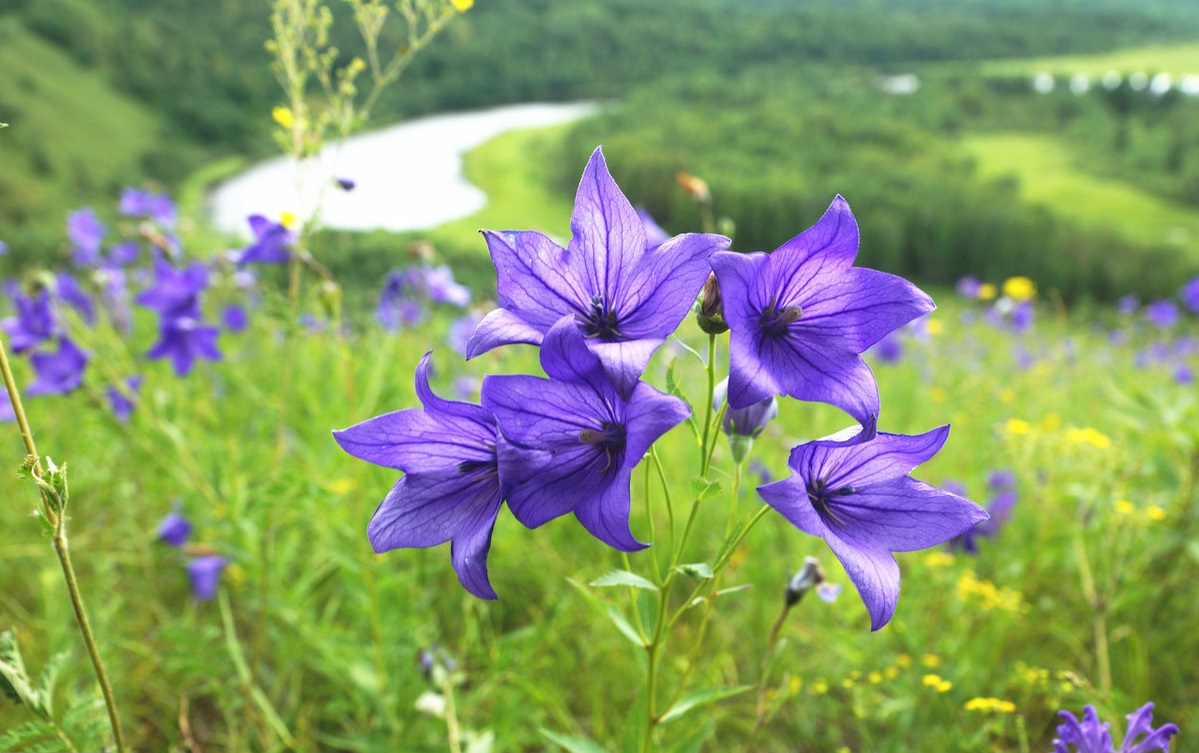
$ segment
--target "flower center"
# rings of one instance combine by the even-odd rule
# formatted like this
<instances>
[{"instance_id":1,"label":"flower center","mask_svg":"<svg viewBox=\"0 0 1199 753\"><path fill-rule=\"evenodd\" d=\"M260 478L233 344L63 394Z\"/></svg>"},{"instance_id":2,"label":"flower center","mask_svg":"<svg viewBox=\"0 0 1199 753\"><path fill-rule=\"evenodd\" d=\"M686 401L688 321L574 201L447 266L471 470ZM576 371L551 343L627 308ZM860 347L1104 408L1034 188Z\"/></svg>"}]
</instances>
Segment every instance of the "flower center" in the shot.
<instances>
[{"instance_id":1,"label":"flower center","mask_svg":"<svg viewBox=\"0 0 1199 753\"><path fill-rule=\"evenodd\" d=\"M853 486L844 486L837 489L829 489L825 479L815 479L807 484L806 490L810 501L822 519L830 520L839 525L845 525L845 521L836 514L833 506L837 497L846 497L854 494L858 491Z\"/></svg>"},{"instance_id":2,"label":"flower center","mask_svg":"<svg viewBox=\"0 0 1199 753\"><path fill-rule=\"evenodd\" d=\"M626 445L626 430L623 424L609 423L603 424L601 429L585 429L579 432L578 438L581 443L595 446L604 453L606 462L601 472L607 471L612 466L614 454L620 460L619 455L623 453Z\"/></svg>"},{"instance_id":3,"label":"flower center","mask_svg":"<svg viewBox=\"0 0 1199 753\"><path fill-rule=\"evenodd\" d=\"M584 314L575 314L585 338L596 338L608 342L616 341L622 338L618 326L618 315L609 305L602 295L596 294L591 300L588 311Z\"/></svg>"},{"instance_id":4,"label":"flower center","mask_svg":"<svg viewBox=\"0 0 1199 753\"><path fill-rule=\"evenodd\" d=\"M787 326L799 320L802 315L802 308L796 305L778 308L776 299L772 299L768 306L761 312L759 321L761 330L767 335L773 337L778 337L786 334Z\"/></svg>"}]
</instances>

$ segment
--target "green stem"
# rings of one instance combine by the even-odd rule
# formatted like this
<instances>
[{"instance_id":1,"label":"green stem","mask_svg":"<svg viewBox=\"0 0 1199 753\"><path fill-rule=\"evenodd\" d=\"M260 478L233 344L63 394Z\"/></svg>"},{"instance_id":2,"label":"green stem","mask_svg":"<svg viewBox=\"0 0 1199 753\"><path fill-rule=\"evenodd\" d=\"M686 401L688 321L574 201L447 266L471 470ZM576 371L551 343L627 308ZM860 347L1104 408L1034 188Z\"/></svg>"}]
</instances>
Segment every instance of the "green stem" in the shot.
<instances>
[{"instance_id":1,"label":"green stem","mask_svg":"<svg viewBox=\"0 0 1199 753\"><path fill-rule=\"evenodd\" d=\"M53 545L62 569L77 622L92 663L106 706L118 753L125 753L126 749L115 698L92 632L71 560L65 526L66 514L57 514L51 509L48 497L44 491L41 495L45 515L54 527ZM32 472L41 480L43 473L31 430L24 412L21 398L12 373L3 339L0 337L0 369L27 452L32 459Z\"/></svg>"},{"instance_id":2,"label":"green stem","mask_svg":"<svg viewBox=\"0 0 1199 753\"><path fill-rule=\"evenodd\" d=\"M773 626L768 639L767 647L760 665L756 709L755 723L746 741L745 749L746 753L751 753L754 749L754 745L761 730L765 724L767 716L767 710L766 695L769 665L777 644L781 629L788 615L792 605L786 603Z\"/></svg>"}]
</instances>

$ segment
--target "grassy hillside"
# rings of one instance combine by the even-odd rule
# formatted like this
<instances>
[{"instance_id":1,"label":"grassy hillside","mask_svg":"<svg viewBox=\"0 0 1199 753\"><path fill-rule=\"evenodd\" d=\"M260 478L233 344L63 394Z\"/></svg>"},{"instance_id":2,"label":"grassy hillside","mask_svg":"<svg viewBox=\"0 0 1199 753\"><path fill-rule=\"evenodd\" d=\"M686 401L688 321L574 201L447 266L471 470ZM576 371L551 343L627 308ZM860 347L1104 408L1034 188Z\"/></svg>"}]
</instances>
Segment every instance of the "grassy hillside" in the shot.
<instances>
[{"instance_id":1,"label":"grassy hillside","mask_svg":"<svg viewBox=\"0 0 1199 753\"><path fill-rule=\"evenodd\" d=\"M164 118L127 96L116 92L98 72L83 68L59 48L25 30L11 19L0 19L0 120L11 126L0 133L0 235L18 255L26 248L45 248L61 235L67 209L85 204L110 201L122 185L136 185L162 172L162 161L186 156L169 154L163 136Z\"/></svg>"},{"instance_id":2,"label":"grassy hillside","mask_svg":"<svg viewBox=\"0 0 1199 753\"><path fill-rule=\"evenodd\" d=\"M1164 72L1174 75L1199 74L1199 43L1141 46L1099 54L1025 58L1012 60L990 61L984 64L982 69L985 74L1002 75L1043 71L1065 75L1080 73L1097 76L1113 70L1125 74L1135 72Z\"/></svg>"}]
</instances>

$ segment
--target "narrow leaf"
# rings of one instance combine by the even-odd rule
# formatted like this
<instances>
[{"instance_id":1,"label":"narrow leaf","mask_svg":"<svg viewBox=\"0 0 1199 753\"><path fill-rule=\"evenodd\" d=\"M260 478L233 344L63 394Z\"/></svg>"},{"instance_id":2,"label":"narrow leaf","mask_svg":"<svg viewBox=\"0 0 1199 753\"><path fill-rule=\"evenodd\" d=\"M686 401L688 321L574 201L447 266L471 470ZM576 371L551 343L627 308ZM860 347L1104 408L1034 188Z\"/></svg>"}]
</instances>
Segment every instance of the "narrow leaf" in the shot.
<instances>
[{"instance_id":1,"label":"narrow leaf","mask_svg":"<svg viewBox=\"0 0 1199 753\"><path fill-rule=\"evenodd\" d=\"M752 689L752 684L726 688L716 688L692 692L685 695L664 714L660 717L660 723L665 724L677 720L693 709L703 705L734 696Z\"/></svg>"},{"instance_id":2,"label":"narrow leaf","mask_svg":"<svg viewBox=\"0 0 1199 753\"><path fill-rule=\"evenodd\" d=\"M589 584L594 587L602 587L625 586L658 592L659 588L649 580L632 572L621 570L614 570L603 575Z\"/></svg>"},{"instance_id":3,"label":"narrow leaf","mask_svg":"<svg viewBox=\"0 0 1199 753\"><path fill-rule=\"evenodd\" d=\"M682 564L677 567L677 571L683 574L696 579L701 580L712 579L714 575L710 565L705 562L696 563Z\"/></svg>"},{"instance_id":4,"label":"narrow leaf","mask_svg":"<svg viewBox=\"0 0 1199 753\"><path fill-rule=\"evenodd\" d=\"M544 738L558 746L572 753L608 753L596 743L586 739L557 734L544 729L538 731Z\"/></svg>"}]
</instances>

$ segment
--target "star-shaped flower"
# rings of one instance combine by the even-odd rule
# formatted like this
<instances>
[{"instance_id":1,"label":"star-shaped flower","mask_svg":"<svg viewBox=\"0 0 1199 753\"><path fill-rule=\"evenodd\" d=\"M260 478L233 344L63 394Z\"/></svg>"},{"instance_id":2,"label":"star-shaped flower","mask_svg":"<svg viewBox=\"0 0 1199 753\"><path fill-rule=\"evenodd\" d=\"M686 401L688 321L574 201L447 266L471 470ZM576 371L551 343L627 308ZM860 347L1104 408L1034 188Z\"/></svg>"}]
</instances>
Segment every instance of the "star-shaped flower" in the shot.
<instances>
[{"instance_id":1,"label":"star-shaped flower","mask_svg":"<svg viewBox=\"0 0 1199 753\"><path fill-rule=\"evenodd\" d=\"M81 384L85 368L89 357L65 336L59 336L58 341L58 350L50 353L35 353L30 357L36 377L26 388L26 394L30 396L53 394L65 394L75 389Z\"/></svg>"},{"instance_id":2,"label":"star-shaped flower","mask_svg":"<svg viewBox=\"0 0 1199 753\"><path fill-rule=\"evenodd\" d=\"M333 434L344 451L362 460L405 472L377 509L368 526L368 536L376 553L404 547L429 547L451 542L452 563L464 588L483 600L497 598L488 578L487 561L493 530L503 498L497 461L497 430L491 411L474 404L445 400L432 393L428 381L429 356L427 352L416 369L416 389L423 408L394 411L368 420Z\"/></svg>"},{"instance_id":3,"label":"star-shaped flower","mask_svg":"<svg viewBox=\"0 0 1199 753\"><path fill-rule=\"evenodd\" d=\"M1173 724L1166 724L1156 729L1152 728L1152 711L1154 704L1150 702L1127 716L1128 726L1123 742L1118 749L1114 748L1108 723L1100 722L1095 709L1090 705L1085 706L1082 720L1077 719L1070 711L1060 711L1063 722L1057 727L1054 753L1071 753L1070 747L1074 747L1074 753L1151 753L1155 751L1168 751L1171 738L1179 733L1179 728ZM1141 741L1135 741L1141 735L1145 736Z\"/></svg>"},{"instance_id":4,"label":"star-shaped flower","mask_svg":"<svg viewBox=\"0 0 1199 753\"><path fill-rule=\"evenodd\" d=\"M153 359L170 358L177 376L186 376L191 370L197 358L215 361L222 360L222 355L216 344L220 331L217 327L205 325L199 320L190 316L161 320L160 339L147 353L148 358Z\"/></svg>"},{"instance_id":5,"label":"star-shaped flower","mask_svg":"<svg viewBox=\"0 0 1199 753\"><path fill-rule=\"evenodd\" d=\"M261 215L253 215L248 218L255 241L241 252L237 259L238 264L258 263L269 264L279 264L287 262L290 258L290 247L295 241L295 235L282 223L275 223Z\"/></svg>"},{"instance_id":6,"label":"star-shaped flower","mask_svg":"<svg viewBox=\"0 0 1199 753\"><path fill-rule=\"evenodd\" d=\"M599 358L587 346L572 318L566 315L546 334L541 351L541 365L551 379L520 375L485 376L481 390L481 403L495 414L500 428L499 463L508 488L508 505L519 521L532 529L571 511L591 534L620 551L635 551L646 546L634 538L629 527L631 472L655 440L686 419L691 412L681 399L661 393L639 380L626 397L619 393L604 371Z\"/></svg>"},{"instance_id":7,"label":"star-shaped flower","mask_svg":"<svg viewBox=\"0 0 1199 753\"><path fill-rule=\"evenodd\" d=\"M135 300L138 304L156 311L163 320L178 318L195 318L200 316L200 295L207 288L209 281L208 269L201 263L195 262L183 270L177 270L164 257L158 256L154 262L156 280L155 285L138 294Z\"/></svg>"},{"instance_id":8,"label":"star-shaped flower","mask_svg":"<svg viewBox=\"0 0 1199 753\"><path fill-rule=\"evenodd\" d=\"M48 291L43 288L36 296L14 295L13 300L16 316L4 319L0 326L11 337L11 348L16 353L21 353L54 336L58 331L58 324Z\"/></svg>"},{"instance_id":9,"label":"star-shaped flower","mask_svg":"<svg viewBox=\"0 0 1199 753\"><path fill-rule=\"evenodd\" d=\"M105 227L99 220L91 207L84 207L68 215L67 228L68 237L74 247L73 262L76 266L92 266L99 260L101 243L106 231Z\"/></svg>"},{"instance_id":10,"label":"star-shaped flower","mask_svg":"<svg viewBox=\"0 0 1199 753\"><path fill-rule=\"evenodd\" d=\"M799 445L790 452L789 465L794 474L790 478L757 488L764 500L803 532L824 538L856 586L871 616L872 630L881 629L893 616L899 595L900 571L891 552L919 550L944 542L985 520L988 514L971 501L909 477L907 473L936 454L949 435L948 425L917 436L875 433L872 423L844 441L840 435Z\"/></svg>"},{"instance_id":11,"label":"star-shaped flower","mask_svg":"<svg viewBox=\"0 0 1199 753\"><path fill-rule=\"evenodd\" d=\"M728 238L709 234L687 234L673 237L651 248L642 221L609 174L600 148L595 149L588 163L577 192L571 223L573 237L565 249L537 231L483 231L499 278L497 286L501 306L483 318L468 346L468 359L503 344L518 343L541 344L550 329L565 315L569 316L625 396L632 390L656 349L678 326L689 311L710 270L708 260L713 253L728 247Z\"/></svg>"},{"instance_id":12,"label":"star-shaped flower","mask_svg":"<svg viewBox=\"0 0 1199 753\"><path fill-rule=\"evenodd\" d=\"M858 252L859 238L857 225L847 203L838 195L818 223L770 254L716 253L710 261L720 284L725 319L731 331L729 401L731 408L744 408L771 395L786 394L801 400L824 402L840 407L864 425L879 413L879 395L873 374L859 355L894 329L934 309L932 299L906 280L887 273L852 266Z\"/></svg>"}]
</instances>

